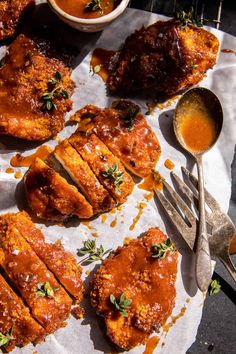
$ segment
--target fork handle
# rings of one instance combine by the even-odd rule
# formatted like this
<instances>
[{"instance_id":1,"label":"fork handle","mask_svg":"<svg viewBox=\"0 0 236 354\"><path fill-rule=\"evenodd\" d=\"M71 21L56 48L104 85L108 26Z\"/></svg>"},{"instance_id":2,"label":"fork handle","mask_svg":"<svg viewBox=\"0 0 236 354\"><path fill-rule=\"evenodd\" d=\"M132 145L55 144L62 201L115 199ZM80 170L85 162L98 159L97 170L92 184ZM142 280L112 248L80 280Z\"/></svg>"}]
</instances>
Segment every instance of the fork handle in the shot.
<instances>
[{"instance_id":1,"label":"fork handle","mask_svg":"<svg viewBox=\"0 0 236 354\"><path fill-rule=\"evenodd\" d=\"M211 281L212 273L211 264L211 260L209 244L206 226L205 209L204 180L203 176L202 161L202 155L197 155L196 158L198 174L198 180L199 202L199 223L197 243L196 252L196 279L198 287L202 291L207 291L209 285Z\"/></svg>"},{"instance_id":2,"label":"fork handle","mask_svg":"<svg viewBox=\"0 0 236 354\"><path fill-rule=\"evenodd\" d=\"M227 253L223 256L219 257L219 258L226 268L236 283L236 269L228 253Z\"/></svg>"}]
</instances>

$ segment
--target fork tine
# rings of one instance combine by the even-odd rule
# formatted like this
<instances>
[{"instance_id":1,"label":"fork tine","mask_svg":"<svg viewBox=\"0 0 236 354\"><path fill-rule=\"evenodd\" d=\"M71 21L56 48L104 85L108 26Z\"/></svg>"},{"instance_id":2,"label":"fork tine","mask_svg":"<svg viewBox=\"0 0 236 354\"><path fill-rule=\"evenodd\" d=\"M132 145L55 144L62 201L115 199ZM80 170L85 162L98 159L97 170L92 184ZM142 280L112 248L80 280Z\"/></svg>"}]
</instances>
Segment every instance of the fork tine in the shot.
<instances>
[{"instance_id":1,"label":"fork tine","mask_svg":"<svg viewBox=\"0 0 236 354\"><path fill-rule=\"evenodd\" d=\"M176 191L174 191L172 187L165 181L163 181L163 183L165 187L171 196L174 200L176 204L176 207L181 209L183 213L187 218L191 225L192 226L194 226L196 223L196 219L194 215L191 210L183 200L178 194Z\"/></svg>"},{"instance_id":2,"label":"fork tine","mask_svg":"<svg viewBox=\"0 0 236 354\"><path fill-rule=\"evenodd\" d=\"M155 189L154 190L164 209L170 218L172 222L181 235L188 235L189 233L189 228L185 222L173 206L165 197L159 190ZM188 237L184 237L185 240L189 245L191 249L193 247L192 240L188 240Z\"/></svg>"},{"instance_id":3,"label":"fork tine","mask_svg":"<svg viewBox=\"0 0 236 354\"><path fill-rule=\"evenodd\" d=\"M216 210L220 211L221 209L218 203L206 189L204 189L205 191L205 201L212 211L214 210L215 212ZM198 187L198 182L197 178L190 173L185 167L181 166L181 169L184 174L190 181L197 190Z\"/></svg>"}]
</instances>

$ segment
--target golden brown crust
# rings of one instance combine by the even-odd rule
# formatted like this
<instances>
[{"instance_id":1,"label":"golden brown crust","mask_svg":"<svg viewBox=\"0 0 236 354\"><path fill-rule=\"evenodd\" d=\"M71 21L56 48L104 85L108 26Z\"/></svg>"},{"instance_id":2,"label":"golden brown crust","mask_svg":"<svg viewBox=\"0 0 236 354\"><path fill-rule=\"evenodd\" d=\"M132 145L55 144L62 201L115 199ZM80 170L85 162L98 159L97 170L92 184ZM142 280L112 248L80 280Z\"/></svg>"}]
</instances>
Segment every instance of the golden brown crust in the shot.
<instances>
[{"instance_id":1,"label":"golden brown crust","mask_svg":"<svg viewBox=\"0 0 236 354\"><path fill-rule=\"evenodd\" d=\"M124 203L129 195L131 194L134 186L134 182L130 175L126 172L124 167L118 158L113 155L102 141L94 134L88 134L78 131L70 137L69 141L76 150L80 153L82 157L88 164L100 182L111 194L115 199L117 203ZM122 183L116 187L116 182L114 178L104 176L107 170L108 170L114 166L116 167L115 173L120 173L123 175L121 177Z\"/></svg>"},{"instance_id":2,"label":"golden brown crust","mask_svg":"<svg viewBox=\"0 0 236 354\"><path fill-rule=\"evenodd\" d=\"M4 217L0 217L0 264L8 276L19 291L21 295L29 307L34 318L40 323L47 333L52 333L57 329L64 326L65 322L69 316L71 307L72 301L66 292L58 283L53 275L39 258L30 246L15 227L15 226L7 223ZM38 295L38 287L40 283L44 285L47 281L54 290L54 297L42 296Z\"/></svg>"},{"instance_id":3,"label":"golden brown crust","mask_svg":"<svg viewBox=\"0 0 236 354\"><path fill-rule=\"evenodd\" d=\"M109 194L103 187L98 180L95 175L86 162L82 159L80 155L71 145L68 141L69 140L65 140L55 147L54 154L57 159L65 169L84 194L92 206L93 208L94 214L96 214L107 211L115 207L115 203Z\"/></svg>"},{"instance_id":4,"label":"golden brown crust","mask_svg":"<svg viewBox=\"0 0 236 354\"><path fill-rule=\"evenodd\" d=\"M81 218L90 218L93 214L92 206L88 203L82 194L80 194L76 187L68 183L67 181L51 168L38 158L36 158L24 176L24 180L26 195L30 208L35 212L37 216L48 220L61 221L73 215L75 215Z\"/></svg>"},{"instance_id":5,"label":"golden brown crust","mask_svg":"<svg viewBox=\"0 0 236 354\"><path fill-rule=\"evenodd\" d=\"M139 113L134 117L131 129L126 123L123 115L135 106L131 101L125 100L121 100L117 103L115 108L98 109L96 106L88 105L81 109L70 119L79 121L79 124L83 125L83 121L92 120L88 123L89 129L93 129L93 130L99 138L110 150L114 155L118 157L129 171L138 176L143 178L150 174L154 168L160 156L161 148L156 136L146 121L143 115ZM81 130L79 126L78 131Z\"/></svg>"},{"instance_id":6,"label":"golden brown crust","mask_svg":"<svg viewBox=\"0 0 236 354\"><path fill-rule=\"evenodd\" d=\"M130 35L126 40L124 45L121 51L115 54L118 59L115 65L112 69L107 83L110 90L124 94L145 90L152 91L166 95L172 95L191 86L196 84L203 79L206 71L215 65L219 48L219 41L213 34L199 27L191 26L181 27L181 23L176 20L171 20L167 21L159 21L146 28L144 27Z\"/></svg>"},{"instance_id":7,"label":"golden brown crust","mask_svg":"<svg viewBox=\"0 0 236 354\"><path fill-rule=\"evenodd\" d=\"M6 214L2 217L7 225L14 225L14 226L30 245L40 259L45 263L48 268L65 288L78 302L82 300L83 292L83 286L81 278L82 269L76 261L75 257L69 252L66 251L62 246L58 244L46 243L43 235L41 231L37 229L27 213L23 211L24 212Z\"/></svg>"},{"instance_id":8,"label":"golden brown crust","mask_svg":"<svg viewBox=\"0 0 236 354\"><path fill-rule=\"evenodd\" d=\"M1 0L0 3L0 17L1 21L0 36L0 41L4 40L15 35L17 27L22 18L22 16L29 8L33 8L35 1L33 0Z\"/></svg>"},{"instance_id":9,"label":"golden brown crust","mask_svg":"<svg viewBox=\"0 0 236 354\"><path fill-rule=\"evenodd\" d=\"M45 335L45 331L31 316L28 308L24 304L22 300L16 295L2 276L0 274L0 333L5 334L12 332L12 338L7 345L0 348L4 349L8 352L14 349L15 345L19 346L23 346L31 342L37 343L43 340Z\"/></svg>"},{"instance_id":10,"label":"golden brown crust","mask_svg":"<svg viewBox=\"0 0 236 354\"><path fill-rule=\"evenodd\" d=\"M97 313L104 317L107 328L107 333L113 342L123 349L128 350L142 343L146 342L153 330L158 328L164 324L171 313L174 306L176 294L175 284L177 271L177 251L170 255L170 253L163 259L158 259L152 258L152 245L160 243L166 240L166 236L157 228L152 228L141 238L131 240L127 246L120 247L108 258L104 261L102 265L95 274L93 280L91 294L91 302ZM131 306L127 309L128 317L122 316L111 303L109 298L112 293L118 299L123 292L127 298L132 300Z\"/></svg>"},{"instance_id":11,"label":"golden brown crust","mask_svg":"<svg viewBox=\"0 0 236 354\"><path fill-rule=\"evenodd\" d=\"M0 135L8 135L27 140L41 141L57 134L64 127L64 118L65 114L71 107L71 100L69 99L75 86L70 78L71 70L65 66L63 62L57 59L47 57L47 56L39 51L34 41L28 38L24 35L20 35L9 47L8 53L4 59L4 64L0 70L0 94L1 98L0 115ZM68 93L68 99L58 95L53 98L53 102L57 108L49 110L43 107L42 95L46 92L51 91L56 87L60 87ZM61 74L61 81L52 86L48 81L54 78L57 72Z\"/></svg>"}]
</instances>

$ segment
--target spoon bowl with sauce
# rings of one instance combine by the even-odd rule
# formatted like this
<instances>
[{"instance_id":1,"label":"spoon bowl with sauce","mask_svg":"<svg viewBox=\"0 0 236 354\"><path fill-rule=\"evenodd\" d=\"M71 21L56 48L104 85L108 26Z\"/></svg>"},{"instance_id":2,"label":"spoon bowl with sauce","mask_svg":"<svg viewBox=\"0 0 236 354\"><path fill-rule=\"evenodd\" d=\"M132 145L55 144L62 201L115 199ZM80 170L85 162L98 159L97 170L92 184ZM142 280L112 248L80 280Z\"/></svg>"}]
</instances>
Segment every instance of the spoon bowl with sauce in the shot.
<instances>
[{"instance_id":1,"label":"spoon bowl with sauce","mask_svg":"<svg viewBox=\"0 0 236 354\"><path fill-rule=\"evenodd\" d=\"M177 105L173 122L176 137L182 147L192 155L195 159L197 164L198 178L199 182L198 186L199 198L199 224L196 251L196 278L198 286L202 291L206 291L210 283L212 274L211 267L211 260L206 226L205 213L204 183L202 161L203 154L210 150L216 142L220 134L223 123L223 113L221 105L218 98L211 90L201 87L197 87L187 91L181 98Z\"/></svg>"}]
</instances>

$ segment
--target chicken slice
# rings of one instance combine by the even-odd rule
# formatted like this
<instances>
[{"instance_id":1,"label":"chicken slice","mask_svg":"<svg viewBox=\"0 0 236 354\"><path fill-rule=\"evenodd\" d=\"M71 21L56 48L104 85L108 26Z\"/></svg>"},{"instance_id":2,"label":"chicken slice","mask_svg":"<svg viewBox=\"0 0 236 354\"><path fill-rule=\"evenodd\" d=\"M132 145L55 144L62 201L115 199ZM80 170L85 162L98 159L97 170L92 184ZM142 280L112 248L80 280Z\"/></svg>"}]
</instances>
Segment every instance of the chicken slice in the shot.
<instances>
[{"instance_id":1,"label":"chicken slice","mask_svg":"<svg viewBox=\"0 0 236 354\"><path fill-rule=\"evenodd\" d=\"M126 172L124 167L118 158L113 155L102 141L94 134L88 134L78 131L70 137L69 141L76 150L80 153L82 157L88 164L95 174L99 180L111 194L115 198L117 203L124 203L129 195L131 194L134 186L133 178Z\"/></svg>"},{"instance_id":2,"label":"chicken slice","mask_svg":"<svg viewBox=\"0 0 236 354\"><path fill-rule=\"evenodd\" d=\"M5 214L2 218L6 225L14 225L15 228L20 234L30 245L37 255L45 264L63 286L78 302L82 300L83 292L83 286L81 278L82 269L76 261L75 257L69 252L66 251L62 246L58 244L46 243L44 236L40 230L36 228L28 214L24 211L22 212Z\"/></svg>"},{"instance_id":3,"label":"chicken slice","mask_svg":"<svg viewBox=\"0 0 236 354\"><path fill-rule=\"evenodd\" d=\"M92 206L95 214L101 213L109 210L115 207L115 203L109 194L103 187L98 180L95 175L86 162L82 159L80 155L70 144L67 139L65 140L55 147L54 154L56 158L61 164L70 176L78 186Z\"/></svg>"},{"instance_id":4,"label":"chicken slice","mask_svg":"<svg viewBox=\"0 0 236 354\"><path fill-rule=\"evenodd\" d=\"M0 274L0 332L4 335L11 334L11 338L7 344L0 347L9 353L16 346L24 346L31 342L36 344L44 339L45 333L44 329L32 318L28 308L24 304L22 300L17 296L8 284L4 278Z\"/></svg>"},{"instance_id":5,"label":"chicken slice","mask_svg":"<svg viewBox=\"0 0 236 354\"><path fill-rule=\"evenodd\" d=\"M4 40L15 35L18 25L21 22L22 18L26 13L29 9L33 8L34 4L34 0L1 0L0 3L0 19L1 23L0 30L0 41Z\"/></svg>"},{"instance_id":6,"label":"chicken slice","mask_svg":"<svg viewBox=\"0 0 236 354\"><path fill-rule=\"evenodd\" d=\"M98 107L87 105L76 113L71 119L78 121L80 125L85 124L82 122L88 122L88 126L91 131L91 128L102 141L111 151L114 155L118 157L129 171L142 178L150 174L154 168L160 156L161 149L159 143L155 134L147 123L144 117L139 111L139 107L130 101L124 100L121 100L113 102L113 108L98 109Z\"/></svg>"},{"instance_id":7,"label":"chicken slice","mask_svg":"<svg viewBox=\"0 0 236 354\"><path fill-rule=\"evenodd\" d=\"M47 268L45 264L41 261L25 239L21 235L15 226L7 223L3 216L0 219L0 265L14 284L29 307L33 317L40 323L47 333L52 333L57 329L64 326L66 321L70 314L72 301L62 286L58 283L53 275Z\"/></svg>"},{"instance_id":8,"label":"chicken slice","mask_svg":"<svg viewBox=\"0 0 236 354\"><path fill-rule=\"evenodd\" d=\"M81 218L90 218L93 214L93 210L91 205L87 201L81 193L79 193L76 187L70 184L58 173L48 166L40 159L36 158L24 176L24 182L27 199L30 207L38 217L49 220L61 221L71 216L75 215Z\"/></svg>"},{"instance_id":9,"label":"chicken slice","mask_svg":"<svg viewBox=\"0 0 236 354\"><path fill-rule=\"evenodd\" d=\"M206 71L215 65L219 48L219 41L215 35L201 28L190 25L183 27L180 21L173 20L167 21L159 21L146 28L144 27L130 35L126 40L120 52L116 52L115 55L110 61L116 64L112 66L107 83L110 90L125 95L143 90L150 92L154 92L166 96L175 94L197 83L204 78Z\"/></svg>"},{"instance_id":10,"label":"chicken slice","mask_svg":"<svg viewBox=\"0 0 236 354\"><path fill-rule=\"evenodd\" d=\"M175 304L176 290L175 284L177 272L177 252L169 250L164 258L153 258L153 245L161 243L167 239L165 235L157 228L152 228L147 231L143 237L131 240L128 245L119 248L105 260L95 274L93 280L91 294L91 302L97 313L104 317L107 329L107 333L113 342L123 349L128 350L138 345L145 343L152 332L162 326L170 315ZM114 298L119 305L119 299L123 294L123 300L128 301L122 310L114 306ZM113 304L110 297L113 297Z\"/></svg>"},{"instance_id":11,"label":"chicken slice","mask_svg":"<svg viewBox=\"0 0 236 354\"><path fill-rule=\"evenodd\" d=\"M43 141L57 134L64 127L64 118L65 114L71 107L71 102L70 97L73 91L74 85L70 77L71 71L63 62L48 55L40 51L39 47L35 42L24 35L19 35L8 49L8 53L5 57L3 66L0 69L0 95L1 99L0 112L0 135L8 135L23 139L37 141Z\"/></svg>"}]
</instances>

